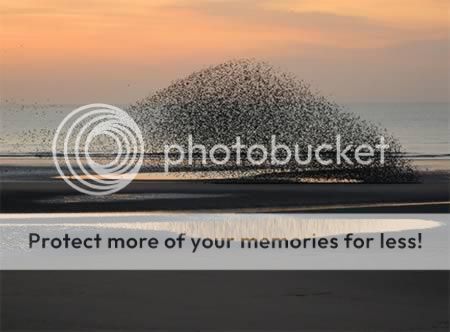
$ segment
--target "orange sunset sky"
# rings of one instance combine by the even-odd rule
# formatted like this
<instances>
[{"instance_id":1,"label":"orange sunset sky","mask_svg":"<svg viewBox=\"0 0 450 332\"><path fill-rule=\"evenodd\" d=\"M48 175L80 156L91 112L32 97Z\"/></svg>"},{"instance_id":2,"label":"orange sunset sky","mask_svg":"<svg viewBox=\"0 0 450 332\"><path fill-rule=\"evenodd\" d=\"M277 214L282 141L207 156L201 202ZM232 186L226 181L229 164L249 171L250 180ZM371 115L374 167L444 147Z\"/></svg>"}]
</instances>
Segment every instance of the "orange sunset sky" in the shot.
<instances>
[{"instance_id":1,"label":"orange sunset sky","mask_svg":"<svg viewBox=\"0 0 450 332\"><path fill-rule=\"evenodd\" d=\"M17 1L0 0L0 96L4 99L27 103L41 102L82 104L95 102L116 103L132 102L195 70L233 58L252 57L268 61L311 83L314 88L337 102L359 101L405 101L446 102L449 98L449 0L291 0L231 1L209 0L198 1L166 0L67 1L63 0Z\"/></svg>"}]
</instances>

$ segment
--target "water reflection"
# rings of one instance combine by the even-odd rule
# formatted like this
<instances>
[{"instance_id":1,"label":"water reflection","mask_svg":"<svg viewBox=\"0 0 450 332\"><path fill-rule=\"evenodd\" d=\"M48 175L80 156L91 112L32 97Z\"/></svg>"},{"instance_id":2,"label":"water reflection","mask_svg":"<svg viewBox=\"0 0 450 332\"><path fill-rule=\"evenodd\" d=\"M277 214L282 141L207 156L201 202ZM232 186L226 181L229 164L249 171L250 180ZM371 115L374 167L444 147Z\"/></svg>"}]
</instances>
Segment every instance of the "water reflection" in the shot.
<instances>
[{"instance_id":1,"label":"water reflection","mask_svg":"<svg viewBox=\"0 0 450 332\"><path fill-rule=\"evenodd\" d=\"M116 230L146 232L152 231L176 233L185 233L188 237L233 238L251 237L260 238L302 238L336 236L351 233L366 233L393 232L430 229L441 226L441 222L419 218L361 218L329 217L293 215L260 215L250 214L246 215L222 214L187 215L160 215L136 216L124 214L120 217L98 217L87 216L66 218L67 222L60 222L63 218L54 219L42 218L36 218L13 221L1 218L0 228L10 228L10 233L14 229L23 231L24 227L28 229L43 229L60 232L89 230ZM157 221L147 221L151 219Z\"/></svg>"},{"instance_id":2,"label":"water reflection","mask_svg":"<svg viewBox=\"0 0 450 332\"><path fill-rule=\"evenodd\" d=\"M142 222L103 224L99 227L133 230L158 231L165 231L173 233L185 233L188 237L233 238L251 237L262 238L277 238L281 237L292 238L301 238L335 236L350 233L364 233L395 232L411 230L420 230L434 228L440 226L439 222L429 220L415 219L356 219L352 220L344 219L325 219L285 216L240 216L226 217L216 216L212 217L205 217L197 220L160 222Z\"/></svg>"}]
</instances>

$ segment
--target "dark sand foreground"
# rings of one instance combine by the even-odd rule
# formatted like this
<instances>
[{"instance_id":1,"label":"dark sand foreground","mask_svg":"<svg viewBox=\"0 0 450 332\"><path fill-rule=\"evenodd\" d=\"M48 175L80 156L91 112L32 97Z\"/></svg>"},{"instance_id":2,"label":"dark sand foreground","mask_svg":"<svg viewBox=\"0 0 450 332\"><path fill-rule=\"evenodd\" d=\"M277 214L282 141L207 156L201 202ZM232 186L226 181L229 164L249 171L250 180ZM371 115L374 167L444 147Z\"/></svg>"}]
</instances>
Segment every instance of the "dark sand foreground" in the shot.
<instances>
[{"instance_id":1,"label":"dark sand foreground","mask_svg":"<svg viewBox=\"0 0 450 332\"><path fill-rule=\"evenodd\" d=\"M61 272L1 272L1 331L49 331L126 331L173 330L195 331L206 330L260 330L355 331L449 331L449 272L391 271L340 272L302 271L283 272L273 271L235 272L231 271L201 272L182 271L178 272L149 271L145 272L110 271L98 272L69 271Z\"/></svg>"}]
</instances>

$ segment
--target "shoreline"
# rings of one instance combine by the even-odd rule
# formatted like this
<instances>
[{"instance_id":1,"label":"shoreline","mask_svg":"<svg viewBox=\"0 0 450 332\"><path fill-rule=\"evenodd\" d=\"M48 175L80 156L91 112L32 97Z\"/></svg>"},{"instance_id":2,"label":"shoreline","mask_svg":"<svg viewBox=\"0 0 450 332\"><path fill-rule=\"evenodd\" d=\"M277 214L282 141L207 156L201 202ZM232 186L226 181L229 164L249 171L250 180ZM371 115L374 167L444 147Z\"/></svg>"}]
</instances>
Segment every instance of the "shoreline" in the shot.
<instances>
[{"instance_id":1,"label":"shoreline","mask_svg":"<svg viewBox=\"0 0 450 332\"><path fill-rule=\"evenodd\" d=\"M161 179L161 173L144 173L121 191L107 196L91 196L78 193L60 179L55 179L58 175L51 161L41 159L32 165L25 159L6 160L0 157L1 191L1 213L69 213L90 212L94 213L111 212L168 212L181 213L204 212L276 213L303 212L311 213L318 212L334 213L338 212L381 213L399 212L404 213L450 213L449 181L450 177L450 160L429 160L413 161L421 177L421 183L291 183L272 182L244 183L220 179L188 178L186 176Z\"/></svg>"}]
</instances>

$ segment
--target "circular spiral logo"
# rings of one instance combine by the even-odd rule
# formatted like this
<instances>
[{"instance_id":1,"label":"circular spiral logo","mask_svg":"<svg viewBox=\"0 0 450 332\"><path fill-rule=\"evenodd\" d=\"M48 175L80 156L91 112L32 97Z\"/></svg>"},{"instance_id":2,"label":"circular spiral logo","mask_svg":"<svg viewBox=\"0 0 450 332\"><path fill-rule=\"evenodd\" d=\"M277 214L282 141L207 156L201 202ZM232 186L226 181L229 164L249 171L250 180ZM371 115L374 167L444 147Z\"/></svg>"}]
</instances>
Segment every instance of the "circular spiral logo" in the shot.
<instances>
[{"instance_id":1,"label":"circular spiral logo","mask_svg":"<svg viewBox=\"0 0 450 332\"><path fill-rule=\"evenodd\" d=\"M58 127L53 140L52 151L54 163L59 173L66 183L76 190L89 195L107 195L121 190L131 182L139 171L143 161L144 151L144 145L141 132L137 124L123 109L107 104L89 104L76 109L66 116Z\"/></svg>"}]
</instances>

